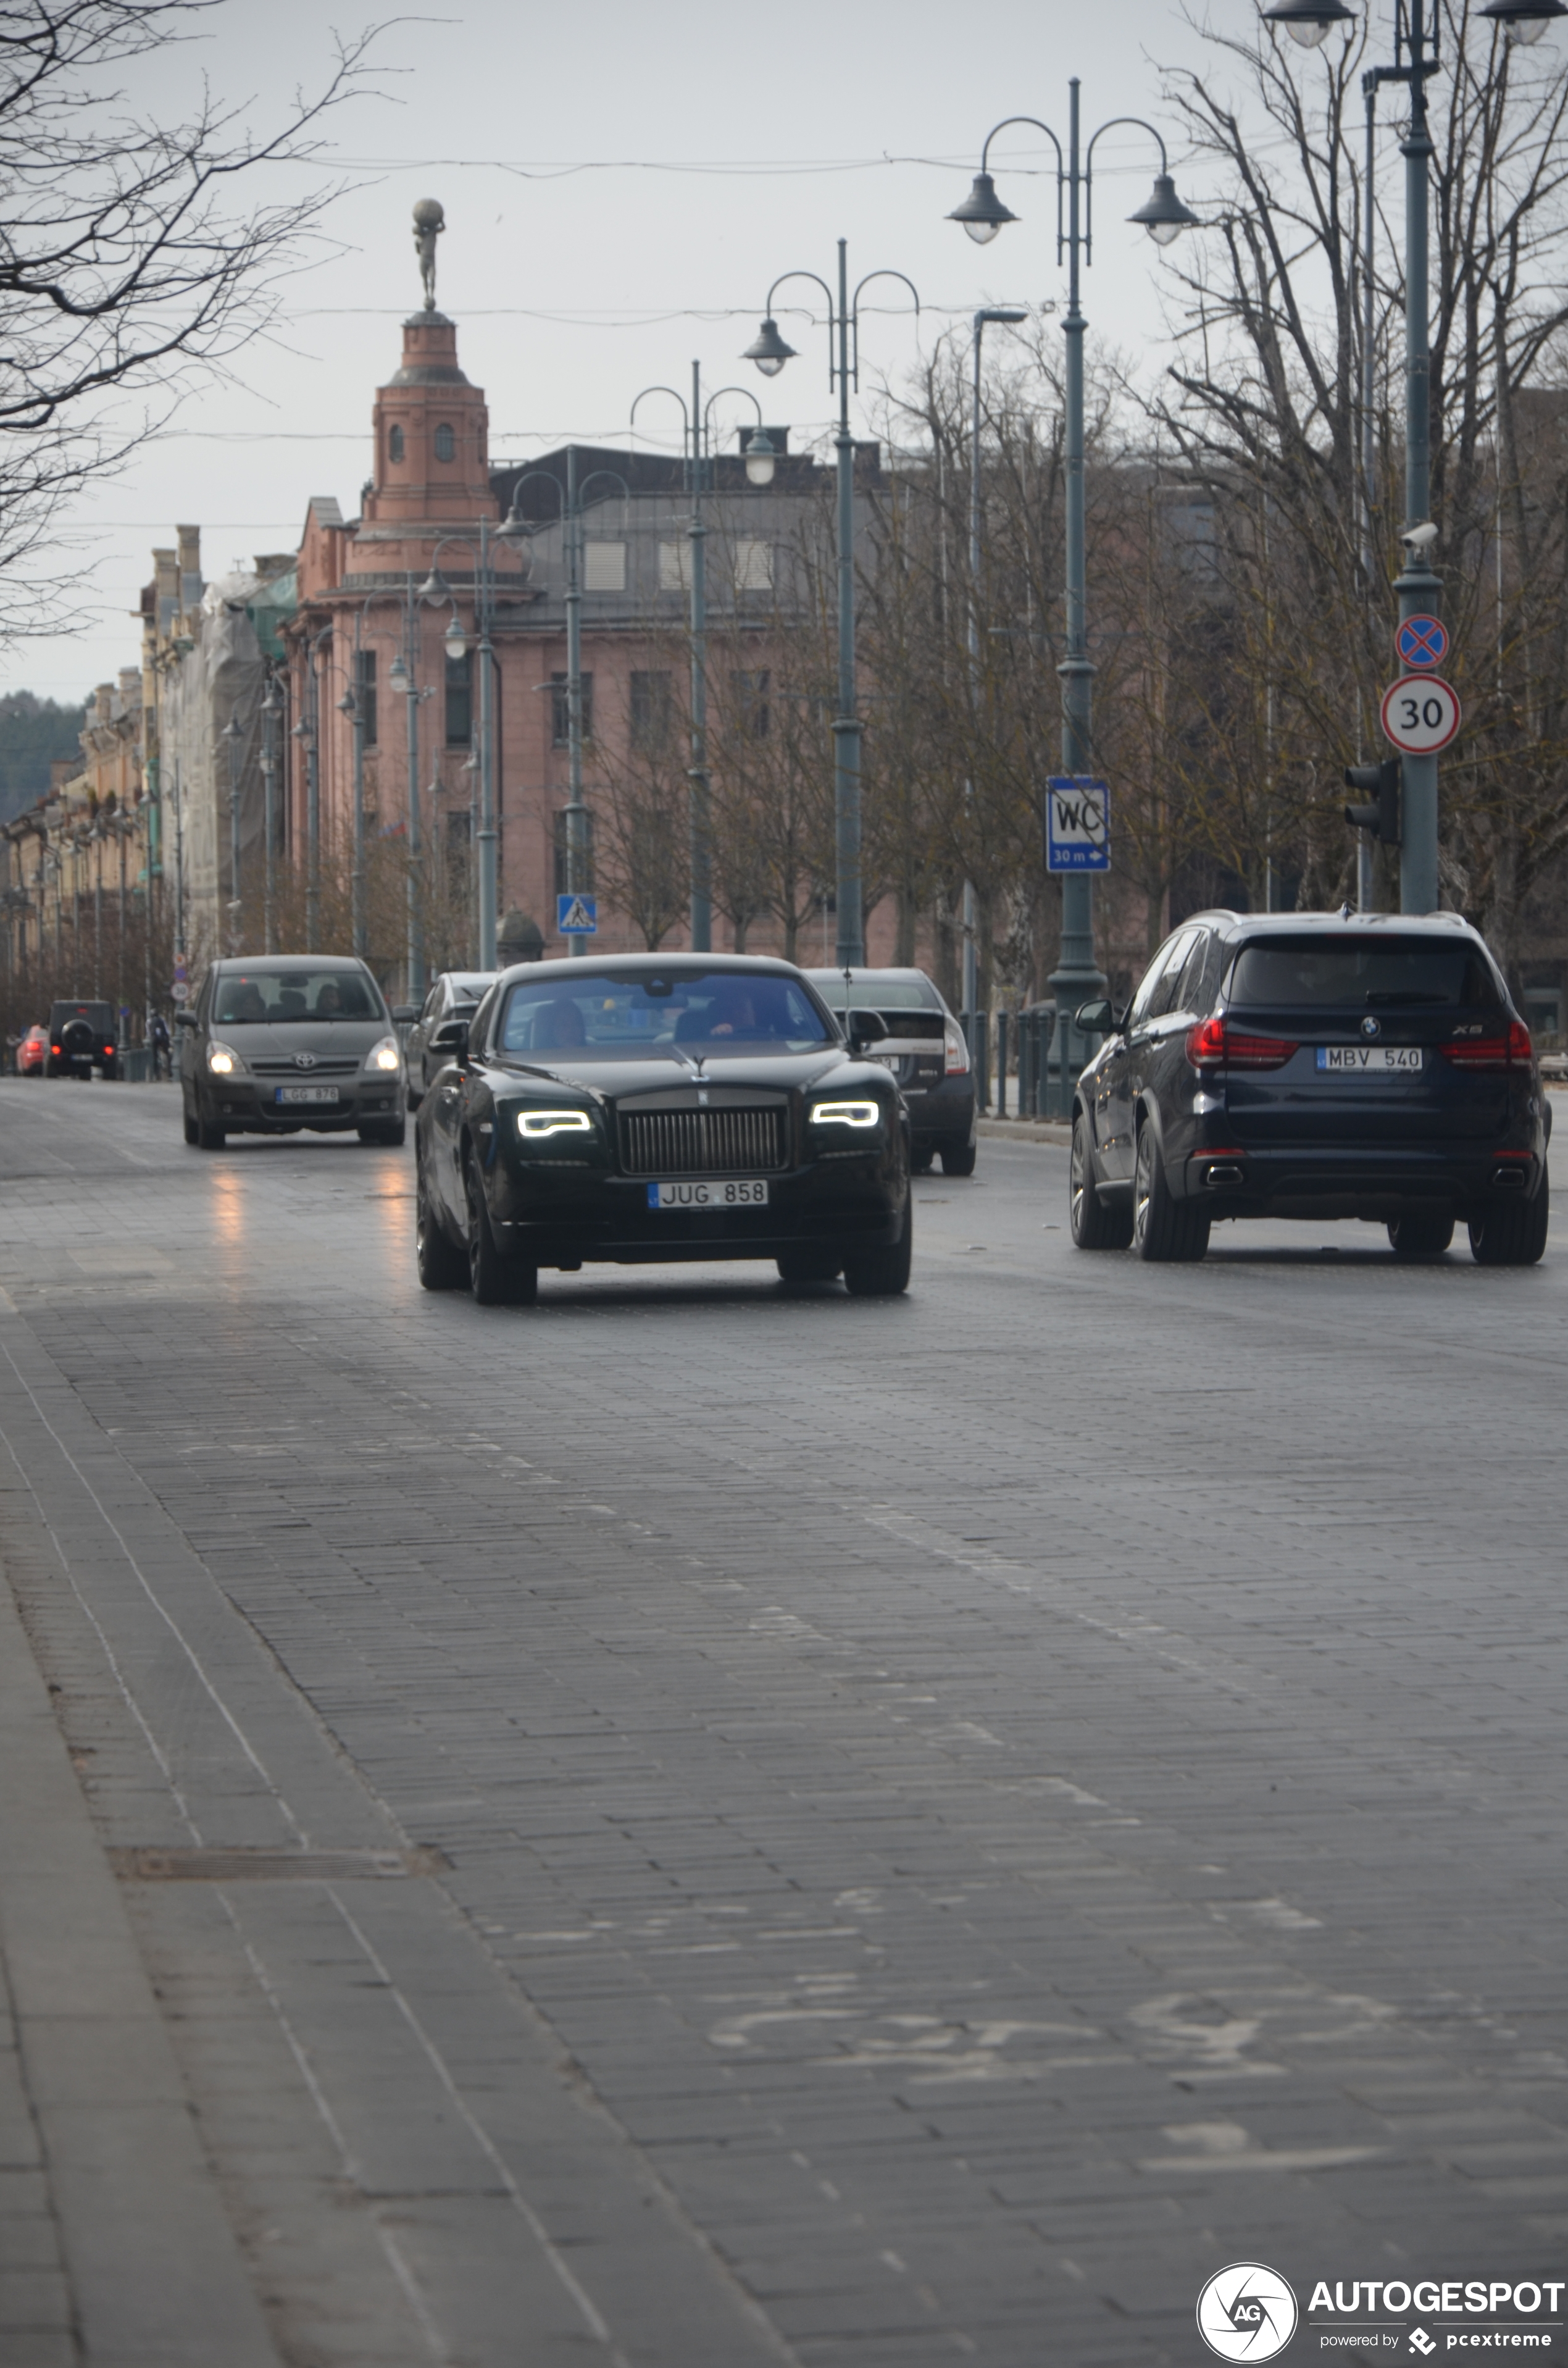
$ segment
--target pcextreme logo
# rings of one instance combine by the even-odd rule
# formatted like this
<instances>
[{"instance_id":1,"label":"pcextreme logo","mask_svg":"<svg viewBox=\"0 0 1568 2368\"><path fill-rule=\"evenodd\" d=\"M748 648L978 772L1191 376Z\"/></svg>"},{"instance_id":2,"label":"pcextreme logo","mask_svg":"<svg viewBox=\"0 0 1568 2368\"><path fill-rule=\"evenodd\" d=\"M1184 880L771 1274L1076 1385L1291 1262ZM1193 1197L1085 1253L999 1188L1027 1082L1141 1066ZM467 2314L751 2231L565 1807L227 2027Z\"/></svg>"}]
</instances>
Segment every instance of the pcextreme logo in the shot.
<instances>
[{"instance_id":1,"label":"pcextreme logo","mask_svg":"<svg viewBox=\"0 0 1568 2368\"><path fill-rule=\"evenodd\" d=\"M1239 2263L1228 2266L1208 2280L1199 2296L1197 2314L1199 2331L1210 2352L1228 2362L1265 2362L1275 2359L1290 2342L1298 2324L1298 2305L1289 2282L1265 2264Z\"/></svg>"}]
</instances>

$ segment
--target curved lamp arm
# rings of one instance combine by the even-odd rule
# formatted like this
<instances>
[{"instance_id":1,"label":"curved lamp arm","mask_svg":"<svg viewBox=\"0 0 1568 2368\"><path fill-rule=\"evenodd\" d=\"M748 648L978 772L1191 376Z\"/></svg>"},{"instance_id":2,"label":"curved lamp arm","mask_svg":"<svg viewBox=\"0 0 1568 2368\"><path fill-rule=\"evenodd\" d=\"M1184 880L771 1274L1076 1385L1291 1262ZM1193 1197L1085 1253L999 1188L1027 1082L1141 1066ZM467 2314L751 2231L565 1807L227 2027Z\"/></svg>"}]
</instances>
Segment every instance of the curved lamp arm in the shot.
<instances>
[{"instance_id":1,"label":"curved lamp arm","mask_svg":"<svg viewBox=\"0 0 1568 2368\"><path fill-rule=\"evenodd\" d=\"M850 302L850 317L852 338L851 385L858 393L858 341L860 300L862 292L872 281L886 277L896 279L908 289L915 301L915 311L917 321L920 311L920 299L915 284L903 272L889 268L880 268L868 274L858 283Z\"/></svg>"},{"instance_id":2,"label":"curved lamp arm","mask_svg":"<svg viewBox=\"0 0 1568 2368\"><path fill-rule=\"evenodd\" d=\"M1057 159L1057 260L1060 267L1064 241L1062 209L1062 196L1066 175L1066 163L1059 138L1051 127L1040 120L1025 115L1003 120L992 128L983 147L981 172L984 176L989 170L988 159L991 142L1001 131L1022 124L1042 131L1050 141Z\"/></svg>"},{"instance_id":3,"label":"curved lamp arm","mask_svg":"<svg viewBox=\"0 0 1568 2368\"><path fill-rule=\"evenodd\" d=\"M524 472L515 483L511 507L506 523L526 526L519 508L519 495L524 485L535 480L549 483L558 495L558 521L565 517L565 492L559 480L551 472L541 470L530 470Z\"/></svg>"},{"instance_id":4,"label":"curved lamp arm","mask_svg":"<svg viewBox=\"0 0 1568 2368\"><path fill-rule=\"evenodd\" d=\"M1160 170L1163 176L1169 176L1168 155L1163 137L1155 126L1141 118L1120 117L1108 120L1098 127L1089 141L1085 153L1084 177L1085 195L1085 261L1092 262L1093 156L1097 141L1108 131L1116 128L1133 126L1144 130L1156 141L1161 159Z\"/></svg>"}]
</instances>

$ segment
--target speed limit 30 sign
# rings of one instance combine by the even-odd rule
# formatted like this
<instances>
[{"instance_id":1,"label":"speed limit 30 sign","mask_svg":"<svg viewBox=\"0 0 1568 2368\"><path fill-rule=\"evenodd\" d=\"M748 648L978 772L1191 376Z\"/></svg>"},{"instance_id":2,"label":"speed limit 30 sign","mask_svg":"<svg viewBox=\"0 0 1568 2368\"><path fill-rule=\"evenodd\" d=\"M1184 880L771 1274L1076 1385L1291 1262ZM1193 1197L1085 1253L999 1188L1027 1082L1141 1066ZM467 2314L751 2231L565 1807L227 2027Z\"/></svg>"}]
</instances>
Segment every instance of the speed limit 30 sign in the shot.
<instances>
[{"instance_id":1,"label":"speed limit 30 sign","mask_svg":"<svg viewBox=\"0 0 1568 2368\"><path fill-rule=\"evenodd\" d=\"M1408 755L1435 754L1451 743L1460 727L1461 711L1459 696L1449 682L1431 673L1406 675L1388 689L1381 701L1381 726L1390 745Z\"/></svg>"}]
</instances>

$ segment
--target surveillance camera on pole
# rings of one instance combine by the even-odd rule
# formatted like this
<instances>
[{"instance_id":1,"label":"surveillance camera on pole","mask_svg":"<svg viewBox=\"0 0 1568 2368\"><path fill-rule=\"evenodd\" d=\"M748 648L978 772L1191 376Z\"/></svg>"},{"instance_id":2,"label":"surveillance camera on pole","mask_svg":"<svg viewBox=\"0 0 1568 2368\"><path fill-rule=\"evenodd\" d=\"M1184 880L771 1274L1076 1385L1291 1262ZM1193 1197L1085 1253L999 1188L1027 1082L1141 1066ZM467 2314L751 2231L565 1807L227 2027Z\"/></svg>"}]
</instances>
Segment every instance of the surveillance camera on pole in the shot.
<instances>
[{"instance_id":1,"label":"surveillance camera on pole","mask_svg":"<svg viewBox=\"0 0 1568 2368\"><path fill-rule=\"evenodd\" d=\"M1400 541L1412 552L1425 552L1429 550L1438 538L1439 529L1436 522L1426 521L1403 530L1399 537Z\"/></svg>"},{"instance_id":2,"label":"surveillance camera on pole","mask_svg":"<svg viewBox=\"0 0 1568 2368\"><path fill-rule=\"evenodd\" d=\"M1344 768L1344 781L1346 788L1374 792L1373 802L1344 806L1345 820L1353 826L1366 830L1373 839L1392 848L1401 845L1401 818L1402 759L1392 757L1374 765Z\"/></svg>"}]
</instances>

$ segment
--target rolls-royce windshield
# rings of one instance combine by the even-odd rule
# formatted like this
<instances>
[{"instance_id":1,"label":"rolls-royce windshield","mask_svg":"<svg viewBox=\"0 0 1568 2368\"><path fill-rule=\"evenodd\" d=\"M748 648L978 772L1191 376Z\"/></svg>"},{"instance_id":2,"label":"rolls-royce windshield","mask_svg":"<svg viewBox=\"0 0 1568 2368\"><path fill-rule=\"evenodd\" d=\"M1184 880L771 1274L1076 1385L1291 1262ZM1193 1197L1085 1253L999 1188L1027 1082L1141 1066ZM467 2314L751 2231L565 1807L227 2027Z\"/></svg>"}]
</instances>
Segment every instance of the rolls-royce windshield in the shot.
<instances>
[{"instance_id":1,"label":"rolls-royce windshield","mask_svg":"<svg viewBox=\"0 0 1568 2368\"><path fill-rule=\"evenodd\" d=\"M530 1059L569 1054L573 1060L669 1057L685 1052L693 1061L734 1053L801 1053L838 1042L822 1009L800 983L788 977L744 972L661 974L653 968L642 976L594 973L584 967L584 973L518 983L508 993L496 1040L500 1053Z\"/></svg>"}]
</instances>

